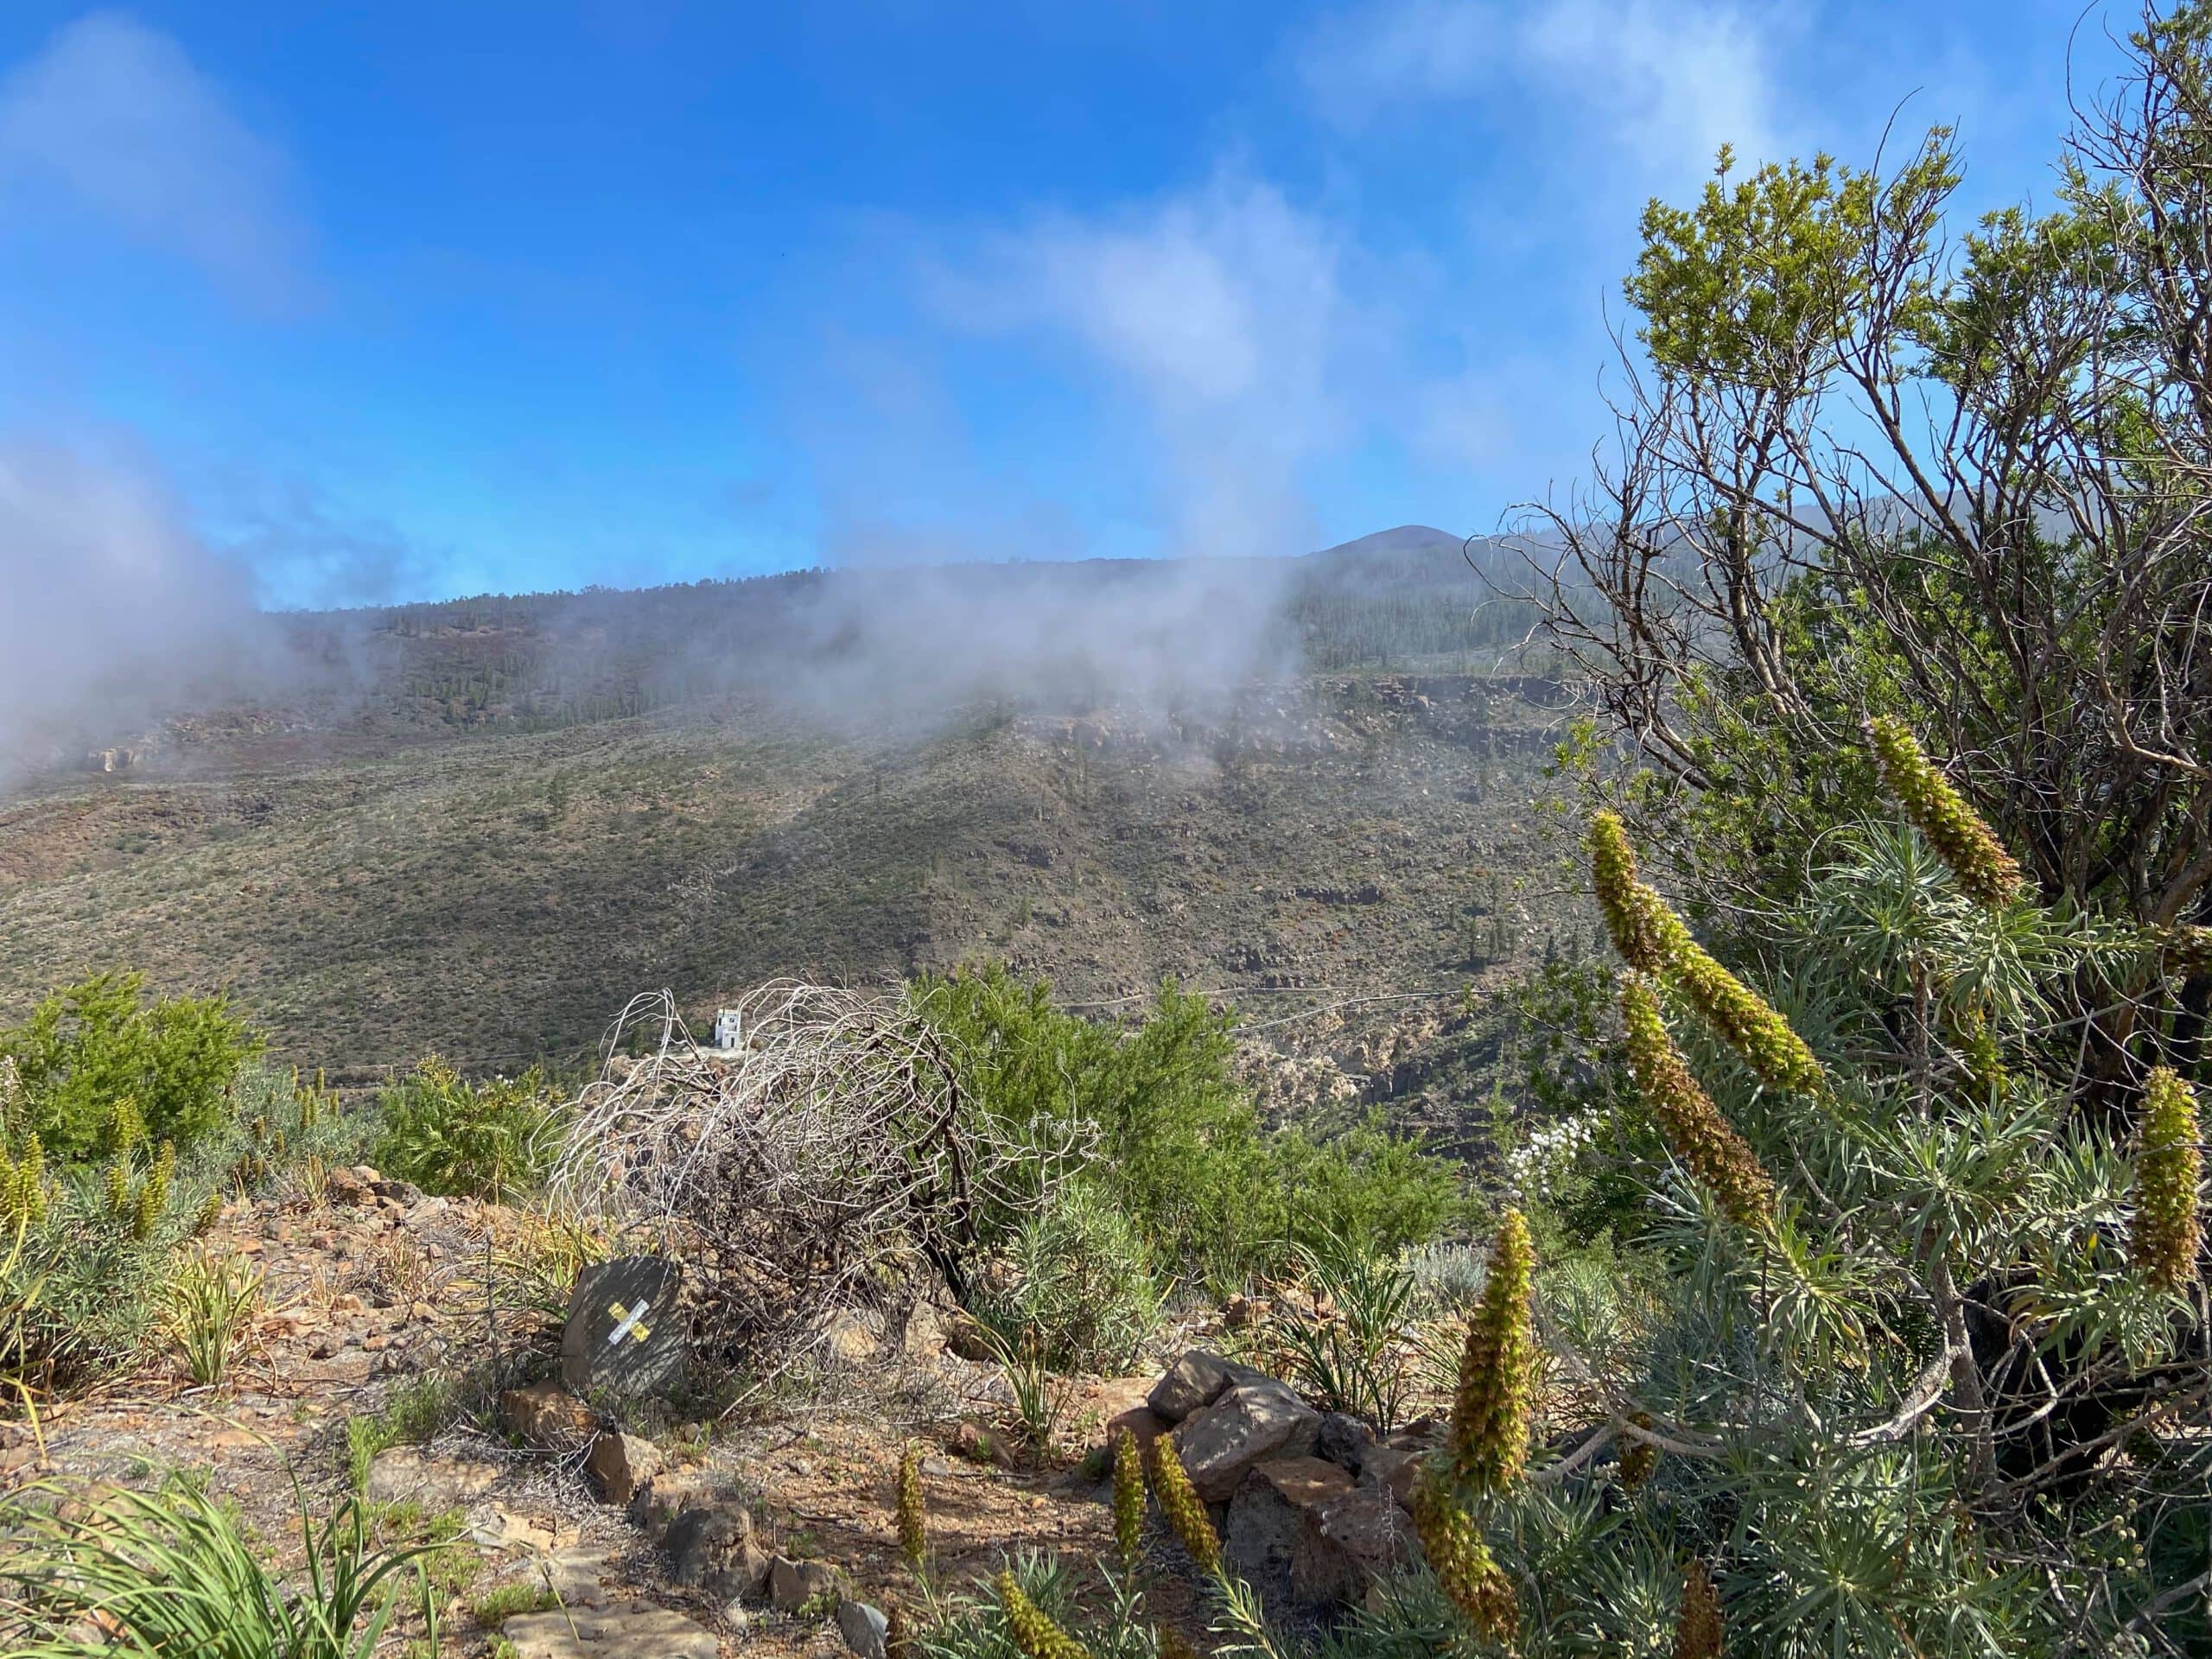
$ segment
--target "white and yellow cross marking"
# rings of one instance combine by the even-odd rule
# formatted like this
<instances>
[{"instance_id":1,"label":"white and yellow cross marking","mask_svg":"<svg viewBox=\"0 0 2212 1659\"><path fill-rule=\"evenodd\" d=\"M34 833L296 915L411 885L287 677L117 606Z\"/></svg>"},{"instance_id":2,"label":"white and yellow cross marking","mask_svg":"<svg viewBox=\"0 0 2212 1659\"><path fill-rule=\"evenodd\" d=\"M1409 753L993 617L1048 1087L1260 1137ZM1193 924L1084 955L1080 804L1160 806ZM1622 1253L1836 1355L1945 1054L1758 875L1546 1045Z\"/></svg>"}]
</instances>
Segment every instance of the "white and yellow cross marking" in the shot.
<instances>
[{"instance_id":1,"label":"white and yellow cross marking","mask_svg":"<svg viewBox=\"0 0 2212 1659\"><path fill-rule=\"evenodd\" d=\"M617 1345L626 1337L642 1344L649 1338L652 1328L645 1323L645 1316L651 1307L651 1300L642 1299L634 1310L626 1308L620 1302L610 1304L610 1312L618 1322L607 1340L610 1346Z\"/></svg>"}]
</instances>

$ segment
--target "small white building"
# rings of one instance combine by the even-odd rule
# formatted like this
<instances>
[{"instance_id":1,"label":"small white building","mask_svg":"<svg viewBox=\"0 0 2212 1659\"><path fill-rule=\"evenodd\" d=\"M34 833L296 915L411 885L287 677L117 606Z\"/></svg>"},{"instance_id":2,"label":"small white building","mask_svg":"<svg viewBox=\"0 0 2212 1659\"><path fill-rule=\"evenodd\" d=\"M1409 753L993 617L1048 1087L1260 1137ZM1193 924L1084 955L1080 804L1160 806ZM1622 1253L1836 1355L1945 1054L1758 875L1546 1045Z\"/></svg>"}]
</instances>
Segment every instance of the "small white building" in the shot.
<instances>
[{"instance_id":1,"label":"small white building","mask_svg":"<svg viewBox=\"0 0 2212 1659\"><path fill-rule=\"evenodd\" d=\"M718 1051L735 1051L742 1045L741 1014L738 1010L725 1008L718 1011L714 1026L713 1046Z\"/></svg>"}]
</instances>

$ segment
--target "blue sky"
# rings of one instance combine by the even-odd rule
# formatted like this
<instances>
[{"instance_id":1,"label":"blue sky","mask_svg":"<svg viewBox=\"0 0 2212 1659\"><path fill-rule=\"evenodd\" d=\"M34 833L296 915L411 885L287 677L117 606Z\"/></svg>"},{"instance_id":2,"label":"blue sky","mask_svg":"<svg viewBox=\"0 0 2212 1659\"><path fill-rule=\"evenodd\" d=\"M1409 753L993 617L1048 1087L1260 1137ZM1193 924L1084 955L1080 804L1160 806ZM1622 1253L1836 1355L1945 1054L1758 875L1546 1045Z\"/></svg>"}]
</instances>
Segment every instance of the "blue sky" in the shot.
<instances>
[{"instance_id":1,"label":"blue sky","mask_svg":"<svg viewBox=\"0 0 2212 1659\"><path fill-rule=\"evenodd\" d=\"M1889 118L1961 126L1973 207L2048 191L2068 91L2094 86L2129 15L2039 0L1935 6L1878 0L1377 0L1348 5L581 3L150 3L119 11L16 0L0 9L0 530L58 473L97 480L33 518L97 513L114 491L271 604L350 602L601 582L625 585L872 559L1298 551L1405 521L1487 531L1510 505L1569 479L1605 427L1599 388L1640 204L1694 191L1724 139L1752 157L1826 149L1864 160ZM50 570L69 559L67 538L35 543Z\"/></svg>"}]
</instances>

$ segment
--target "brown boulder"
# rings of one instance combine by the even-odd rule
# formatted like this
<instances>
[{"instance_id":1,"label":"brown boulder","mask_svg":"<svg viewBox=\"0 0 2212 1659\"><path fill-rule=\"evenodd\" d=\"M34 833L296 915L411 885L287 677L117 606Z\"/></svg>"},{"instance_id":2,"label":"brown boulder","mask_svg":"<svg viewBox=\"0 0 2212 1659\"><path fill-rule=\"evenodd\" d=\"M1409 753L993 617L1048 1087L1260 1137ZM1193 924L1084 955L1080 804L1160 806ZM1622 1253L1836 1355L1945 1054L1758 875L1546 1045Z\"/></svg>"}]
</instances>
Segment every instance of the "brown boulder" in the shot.
<instances>
[{"instance_id":1,"label":"brown boulder","mask_svg":"<svg viewBox=\"0 0 2212 1659\"><path fill-rule=\"evenodd\" d=\"M1306 1525L1306 1514L1314 1505L1351 1491L1351 1478L1339 1467L1313 1457L1299 1457L1261 1462L1246 1475L1229 1505L1224 1533L1224 1555L1230 1566L1260 1593L1263 1602L1279 1604L1293 1592L1293 1565Z\"/></svg>"},{"instance_id":2,"label":"brown boulder","mask_svg":"<svg viewBox=\"0 0 2212 1659\"><path fill-rule=\"evenodd\" d=\"M556 1382L548 1381L503 1392L499 1399L501 1424L518 1437L535 1446L566 1451L596 1430L596 1419L589 1407Z\"/></svg>"},{"instance_id":3,"label":"brown boulder","mask_svg":"<svg viewBox=\"0 0 2212 1659\"><path fill-rule=\"evenodd\" d=\"M839 1588L836 1569L821 1561L794 1561L779 1555L772 1561L766 1583L771 1605L779 1611L794 1611L812 1604L824 1603Z\"/></svg>"},{"instance_id":4,"label":"brown boulder","mask_svg":"<svg viewBox=\"0 0 2212 1659\"><path fill-rule=\"evenodd\" d=\"M1147 1402L1158 1418L1174 1425L1217 1400L1236 1382L1261 1380L1262 1375L1209 1351L1194 1349L1183 1355L1151 1389Z\"/></svg>"},{"instance_id":5,"label":"brown boulder","mask_svg":"<svg viewBox=\"0 0 2212 1659\"><path fill-rule=\"evenodd\" d=\"M1424 1459L1423 1454L1408 1448L1386 1445L1369 1447L1359 1471L1360 1486L1385 1491L1401 1506L1409 1510Z\"/></svg>"},{"instance_id":6,"label":"brown boulder","mask_svg":"<svg viewBox=\"0 0 2212 1659\"><path fill-rule=\"evenodd\" d=\"M607 1503L627 1506L640 1487L649 1483L661 1465L661 1453L651 1441L626 1433L607 1431L594 1440L586 1466Z\"/></svg>"}]
</instances>

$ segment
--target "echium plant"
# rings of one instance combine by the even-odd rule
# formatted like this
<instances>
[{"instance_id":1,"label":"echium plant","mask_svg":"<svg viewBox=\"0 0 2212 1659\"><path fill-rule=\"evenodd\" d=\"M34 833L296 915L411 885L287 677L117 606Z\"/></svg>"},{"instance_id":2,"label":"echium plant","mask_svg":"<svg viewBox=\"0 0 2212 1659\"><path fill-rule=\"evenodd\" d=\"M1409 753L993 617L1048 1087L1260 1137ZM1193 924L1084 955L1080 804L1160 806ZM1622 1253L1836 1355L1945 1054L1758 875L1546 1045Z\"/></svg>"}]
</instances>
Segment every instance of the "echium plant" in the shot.
<instances>
[{"instance_id":1,"label":"echium plant","mask_svg":"<svg viewBox=\"0 0 2212 1659\"><path fill-rule=\"evenodd\" d=\"M1997 1656L2212 1652L2200 1577L2212 1522L2212 1447L2195 1428L2212 1408L2202 1263L2202 1172L2187 1020L2161 963L2167 942L2133 922L2037 902L2004 848L1900 725L1869 733L1889 807L1827 836L1815 866L1780 899L1749 893L1709 944L1643 878L1619 821L1600 816L1589 836L1594 888L1622 959L1622 1032L1645 1141L1598 1135L1585 1159L1611 1156L1643 1198L1621 1249L1653 1298L1630 1323L1587 1337L1587 1319L1548 1316L1553 1280L1536 1271L1532 1324L1573 1399L1602 1402L1594 1427L1546 1449L1505 1451L1499 1422L1527 1423L1506 1342L1471 1337L1454 1435L1414 1509L1433 1574L1483 1651L1567 1653ZM2117 1115L2080 1059L2082 985L2148 984L2130 1012L2139 1094ZM1530 1280L1503 1227L1491 1286L1507 1302Z\"/></svg>"}]
</instances>

